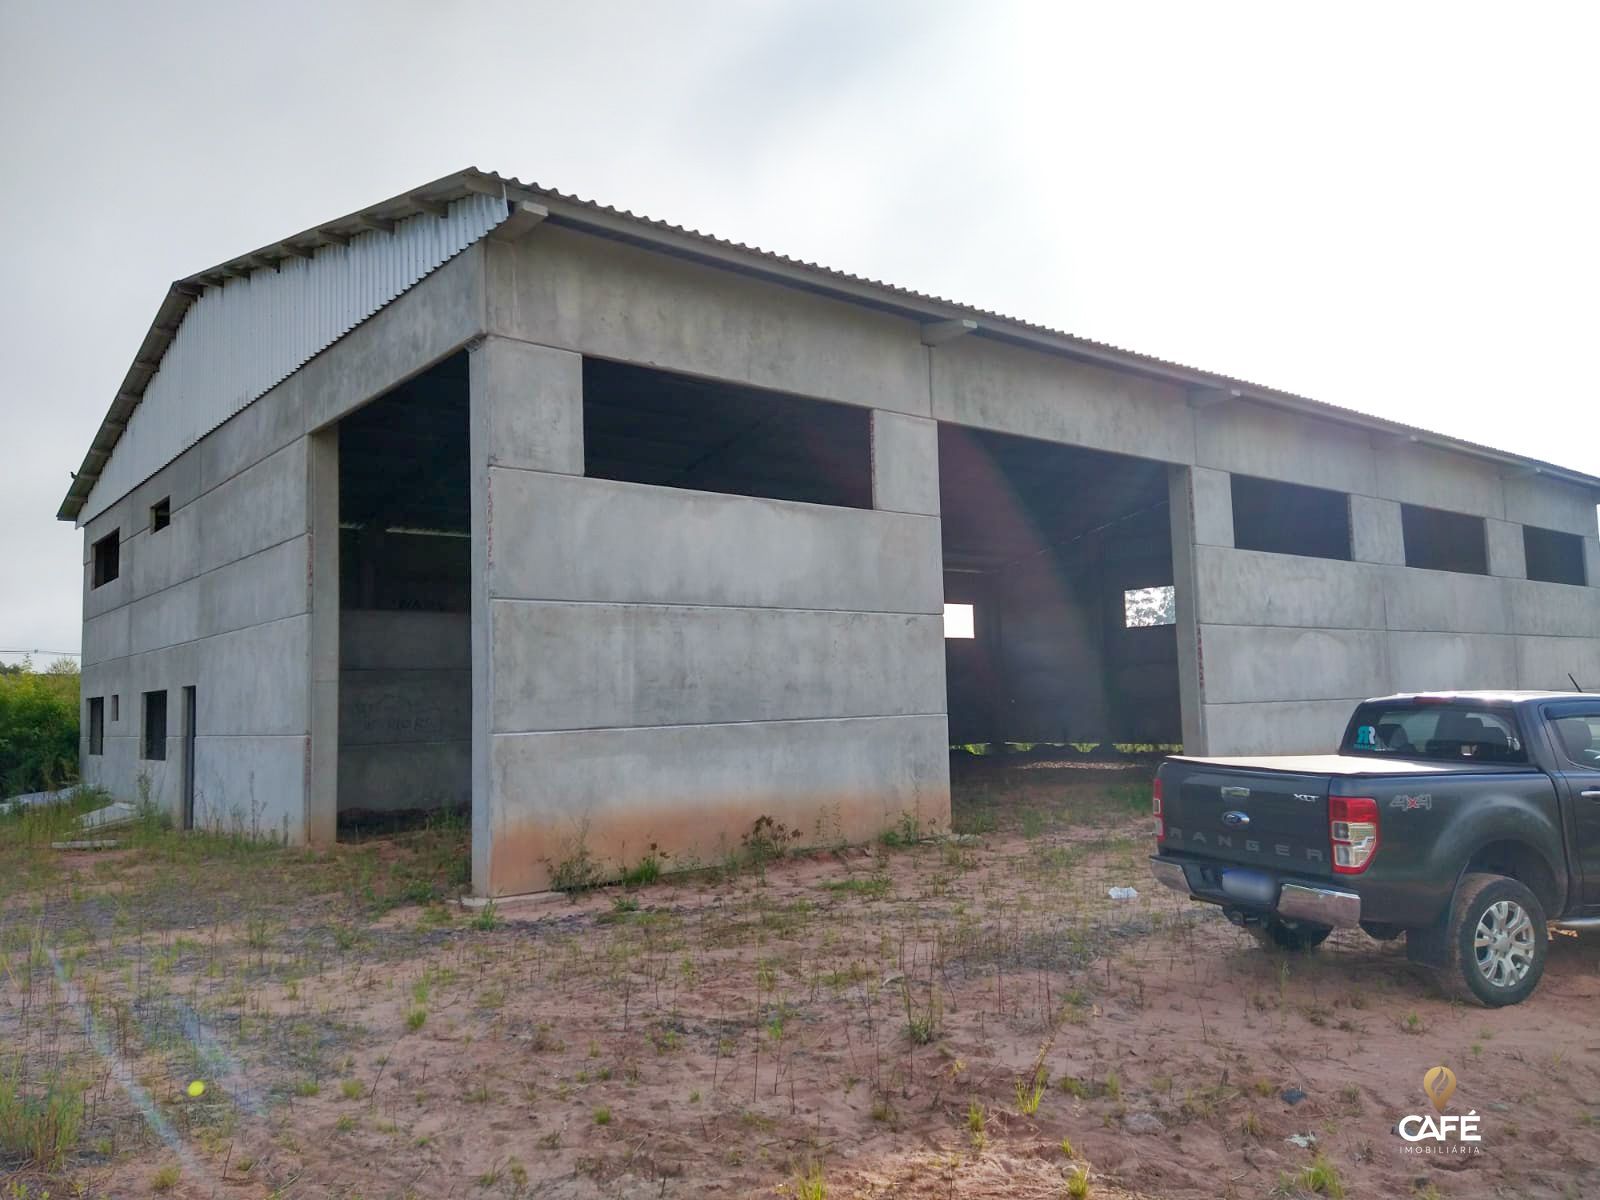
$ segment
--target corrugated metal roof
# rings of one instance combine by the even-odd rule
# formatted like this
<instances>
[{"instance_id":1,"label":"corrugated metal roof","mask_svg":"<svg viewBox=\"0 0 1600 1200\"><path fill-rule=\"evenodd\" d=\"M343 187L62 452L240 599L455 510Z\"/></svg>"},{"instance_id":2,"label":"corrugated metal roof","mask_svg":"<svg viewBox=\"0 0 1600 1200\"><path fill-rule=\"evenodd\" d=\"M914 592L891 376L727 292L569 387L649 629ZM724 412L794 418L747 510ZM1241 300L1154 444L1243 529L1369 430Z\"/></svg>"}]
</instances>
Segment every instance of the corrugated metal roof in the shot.
<instances>
[{"instance_id":1,"label":"corrugated metal roof","mask_svg":"<svg viewBox=\"0 0 1600 1200\"><path fill-rule=\"evenodd\" d=\"M1557 479L1600 493L1600 477L1277 389L1076 336L1038 324L731 241L510 177L470 168L364 210L299 234L174 283L58 514L63 519L77 519L89 491L104 466L194 297L206 286L276 264L324 244L343 244L367 228L391 228L394 221L419 212L439 213L450 202L469 195L488 195L543 206L552 222L896 313L919 322L962 320L976 322L975 334L1081 360L1123 369L1368 430L1404 441L1434 446Z\"/></svg>"}]
</instances>

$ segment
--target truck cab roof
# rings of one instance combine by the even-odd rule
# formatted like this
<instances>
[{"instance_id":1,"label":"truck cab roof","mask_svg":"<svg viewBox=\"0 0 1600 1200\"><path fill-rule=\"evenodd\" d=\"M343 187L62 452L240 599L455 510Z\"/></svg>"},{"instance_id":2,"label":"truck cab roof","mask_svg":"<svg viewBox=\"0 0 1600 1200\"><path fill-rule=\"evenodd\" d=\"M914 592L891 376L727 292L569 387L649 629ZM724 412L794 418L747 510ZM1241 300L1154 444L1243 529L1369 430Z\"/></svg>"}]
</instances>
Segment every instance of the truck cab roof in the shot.
<instances>
[{"instance_id":1,"label":"truck cab roof","mask_svg":"<svg viewBox=\"0 0 1600 1200\"><path fill-rule=\"evenodd\" d=\"M1457 702L1507 706L1518 706L1535 702L1580 698L1588 693L1569 691L1511 690L1463 690L1459 691L1413 692L1372 698L1366 703L1452 703Z\"/></svg>"}]
</instances>

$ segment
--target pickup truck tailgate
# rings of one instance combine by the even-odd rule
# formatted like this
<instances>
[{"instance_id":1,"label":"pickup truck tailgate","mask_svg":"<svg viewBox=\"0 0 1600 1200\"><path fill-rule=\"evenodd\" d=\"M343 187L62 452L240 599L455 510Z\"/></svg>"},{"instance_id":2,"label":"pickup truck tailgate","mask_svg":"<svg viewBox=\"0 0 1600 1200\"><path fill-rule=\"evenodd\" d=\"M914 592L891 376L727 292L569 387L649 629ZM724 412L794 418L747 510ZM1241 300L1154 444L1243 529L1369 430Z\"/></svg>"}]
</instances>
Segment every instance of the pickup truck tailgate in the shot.
<instances>
[{"instance_id":1,"label":"pickup truck tailgate","mask_svg":"<svg viewBox=\"0 0 1600 1200\"><path fill-rule=\"evenodd\" d=\"M1166 852L1199 855L1215 860L1312 876L1331 876L1328 815L1329 776L1169 759L1159 770L1165 833L1161 845Z\"/></svg>"}]
</instances>

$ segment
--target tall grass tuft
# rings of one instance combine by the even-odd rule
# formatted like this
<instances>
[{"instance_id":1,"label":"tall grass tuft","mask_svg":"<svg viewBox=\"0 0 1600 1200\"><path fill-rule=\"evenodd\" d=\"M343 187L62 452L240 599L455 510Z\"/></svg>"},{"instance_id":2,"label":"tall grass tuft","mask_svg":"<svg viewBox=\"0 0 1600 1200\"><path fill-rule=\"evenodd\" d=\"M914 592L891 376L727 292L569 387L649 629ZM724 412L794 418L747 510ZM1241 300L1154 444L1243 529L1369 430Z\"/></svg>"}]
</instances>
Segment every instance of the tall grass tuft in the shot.
<instances>
[{"instance_id":1,"label":"tall grass tuft","mask_svg":"<svg viewBox=\"0 0 1600 1200\"><path fill-rule=\"evenodd\" d=\"M80 1090L54 1077L47 1081L42 1095L29 1095L24 1086L19 1068L14 1064L0 1071L0 1148L8 1156L20 1159L29 1167L42 1172L55 1171L77 1143L84 1115L84 1103Z\"/></svg>"}]
</instances>

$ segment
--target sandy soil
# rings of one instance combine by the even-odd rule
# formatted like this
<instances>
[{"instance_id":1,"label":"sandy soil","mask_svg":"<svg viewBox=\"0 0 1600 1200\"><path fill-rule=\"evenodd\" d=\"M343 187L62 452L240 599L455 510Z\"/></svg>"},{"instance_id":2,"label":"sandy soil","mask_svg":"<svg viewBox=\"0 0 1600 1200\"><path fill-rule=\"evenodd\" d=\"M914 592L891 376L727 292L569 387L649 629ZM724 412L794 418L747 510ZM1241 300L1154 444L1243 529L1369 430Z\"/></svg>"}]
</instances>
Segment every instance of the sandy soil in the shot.
<instances>
[{"instance_id":1,"label":"sandy soil","mask_svg":"<svg viewBox=\"0 0 1600 1200\"><path fill-rule=\"evenodd\" d=\"M1356 1196L1579 1196L1600 1194L1600 938L1557 937L1543 987L1527 1005L1495 1012L1451 1003L1392 945L1341 933L1311 956L1268 955L1213 911L1156 888L1144 866L1149 818L1134 815L1127 771L1011 769L982 764L965 769L958 823L981 831L930 842L797 856L737 872L501 909L496 928L456 908L398 908L327 950L325 914L309 901L266 932L242 925L209 929L205 937L237 946L224 971L208 966L202 939L171 954L162 994L182 1046L145 1050L130 1069L169 1121L171 1141L128 1133L108 1154L79 1156L56 1183L92 1195L213 1197L664 1197L802 1195L808 1178L834 1197L1064 1197L1073 1172L1087 1170L1091 1196L1240 1197L1326 1193ZM1447 1111L1481 1117L1481 1154L1416 1154L1393 1130L1403 1115L1429 1112L1421 1077L1441 1064L1460 1079ZM191 1073L209 1082L198 1100L181 1091ZM1132 902L1107 897L1118 883L1139 888ZM108 1110L125 1093L105 1085Z\"/></svg>"}]
</instances>

